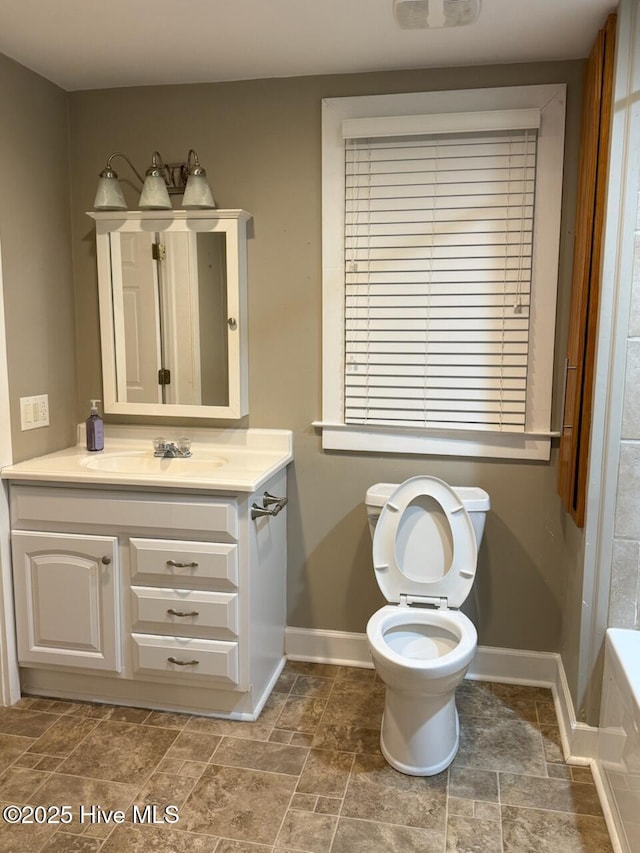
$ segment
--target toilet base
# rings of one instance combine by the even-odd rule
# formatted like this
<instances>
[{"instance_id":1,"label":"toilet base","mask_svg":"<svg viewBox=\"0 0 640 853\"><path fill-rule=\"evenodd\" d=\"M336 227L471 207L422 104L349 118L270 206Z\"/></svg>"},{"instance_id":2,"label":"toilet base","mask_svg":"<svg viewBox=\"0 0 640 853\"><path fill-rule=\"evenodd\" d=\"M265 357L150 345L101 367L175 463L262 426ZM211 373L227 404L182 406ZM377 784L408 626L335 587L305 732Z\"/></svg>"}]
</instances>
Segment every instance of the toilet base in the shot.
<instances>
[{"instance_id":1,"label":"toilet base","mask_svg":"<svg viewBox=\"0 0 640 853\"><path fill-rule=\"evenodd\" d=\"M393 768L406 775L419 776L435 775L445 770L455 758L459 745L459 719L454 695L430 697L427 701L424 696L390 690L387 686L387 691L380 738L380 748L385 759Z\"/></svg>"}]
</instances>

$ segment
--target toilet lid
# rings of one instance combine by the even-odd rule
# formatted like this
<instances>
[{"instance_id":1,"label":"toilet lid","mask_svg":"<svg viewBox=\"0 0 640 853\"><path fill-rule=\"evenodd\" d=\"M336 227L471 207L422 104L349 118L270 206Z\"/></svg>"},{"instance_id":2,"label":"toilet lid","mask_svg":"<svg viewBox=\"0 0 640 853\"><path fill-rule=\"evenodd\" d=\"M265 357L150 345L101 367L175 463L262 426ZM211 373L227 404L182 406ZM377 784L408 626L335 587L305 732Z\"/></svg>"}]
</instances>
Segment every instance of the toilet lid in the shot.
<instances>
[{"instance_id":1,"label":"toilet lid","mask_svg":"<svg viewBox=\"0 0 640 853\"><path fill-rule=\"evenodd\" d=\"M440 479L429 476L416 476L401 483L389 497L381 512L375 528L373 542L373 562L378 585L388 601L398 603L402 594L419 602L425 599L446 599L449 607L459 607L468 596L474 581L477 562L477 543L472 522L460 498L450 486Z\"/></svg>"}]
</instances>

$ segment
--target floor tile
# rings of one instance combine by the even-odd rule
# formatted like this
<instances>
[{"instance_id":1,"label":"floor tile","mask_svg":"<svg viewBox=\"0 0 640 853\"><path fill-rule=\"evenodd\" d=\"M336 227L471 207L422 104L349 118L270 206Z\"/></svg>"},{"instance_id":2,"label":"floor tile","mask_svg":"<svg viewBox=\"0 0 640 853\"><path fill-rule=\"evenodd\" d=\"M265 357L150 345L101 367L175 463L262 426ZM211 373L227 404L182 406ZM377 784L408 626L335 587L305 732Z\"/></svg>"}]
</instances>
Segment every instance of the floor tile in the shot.
<instances>
[{"instance_id":1,"label":"floor tile","mask_svg":"<svg viewBox=\"0 0 640 853\"><path fill-rule=\"evenodd\" d=\"M322 796L318 796L315 807L315 812L323 814L332 814L339 815L342 805L342 799L340 798Z\"/></svg>"},{"instance_id":2,"label":"floor tile","mask_svg":"<svg viewBox=\"0 0 640 853\"><path fill-rule=\"evenodd\" d=\"M236 738L224 738L212 759L212 763L219 765L234 766L298 776L301 772L308 754L308 749L289 745L267 742L252 741Z\"/></svg>"},{"instance_id":3,"label":"floor tile","mask_svg":"<svg viewBox=\"0 0 640 853\"><path fill-rule=\"evenodd\" d=\"M351 753L340 752L329 750L312 749L309 754L298 784L297 791L303 793L311 793L325 796L342 797L345 791L354 758Z\"/></svg>"},{"instance_id":4,"label":"floor tile","mask_svg":"<svg viewBox=\"0 0 640 853\"><path fill-rule=\"evenodd\" d=\"M502 804L537 809L547 809L557 811L598 816L602 816L602 810L595 786L569 781L539 777L499 773L500 799Z\"/></svg>"},{"instance_id":5,"label":"floor tile","mask_svg":"<svg viewBox=\"0 0 640 853\"><path fill-rule=\"evenodd\" d=\"M34 768L38 770L51 771L57 770L64 759L64 757L57 756L43 755L44 756L37 755L39 760Z\"/></svg>"},{"instance_id":6,"label":"floor tile","mask_svg":"<svg viewBox=\"0 0 640 853\"><path fill-rule=\"evenodd\" d=\"M162 809L169 805L182 806L196 783L196 779L185 776L177 777L169 774L155 773L142 788L135 800L136 806L143 807L148 804L155 805Z\"/></svg>"},{"instance_id":7,"label":"floor tile","mask_svg":"<svg viewBox=\"0 0 640 853\"><path fill-rule=\"evenodd\" d=\"M509 717L514 716L514 709L505 703L493 692L491 684L469 680L465 680L456 691L456 706L460 714L477 716L492 717L496 716ZM534 703L525 703L528 713L523 719L537 720Z\"/></svg>"},{"instance_id":8,"label":"floor tile","mask_svg":"<svg viewBox=\"0 0 640 853\"><path fill-rule=\"evenodd\" d=\"M29 710L18 710L10 708L0 708L0 733L6 733L15 736L22 736L38 738L52 725L59 719L59 715L42 712L36 712Z\"/></svg>"},{"instance_id":9,"label":"floor tile","mask_svg":"<svg viewBox=\"0 0 640 853\"><path fill-rule=\"evenodd\" d=\"M298 676L297 672L287 671L285 668L280 675L274 687L274 692L283 693L289 693Z\"/></svg>"},{"instance_id":10,"label":"floor tile","mask_svg":"<svg viewBox=\"0 0 640 853\"><path fill-rule=\"evenodd\" d=\"M300 674L296 678L290 689L290 694L295 695L311 696L317 698L326 698L331 691L334 685L334 679L325 678L317 676L312 676Z\"/></svg>"},{"instance_id":11,"label":"floor tile","mask_svg":"<svg viewBox=\"0 0 640 853\"><path fill-rule=\"evenodd\" d=\"M104 810L128 810L139 790L137 785L86 778L57 773L52 773L31 798L31 802L35 805L66 804L71 805L74 816L74 825L82 824L86 827L94 822L88 809L93 805L97 805ZM84 823L81 818L80 805L85 808Z\"/></svg>"},{"instance_id":12,"label":"floor tile","mask_svg":"<svg viewBox=\"0 0 640 853\"><path fill-rule=\"evenodd\" d=\"M0 733L0 773L8 767L25 752L34 741L34 739L26 737Z\"/></svg>"},{"instance_id":13,"label":"floor tile","mask_svg":"<svg viewBox=\"0 0 640 853\"><path fill-rule=\"evenodd\" d=\"M46 845L41 853L97 853L102 843L101 839L92 838L85 836L76 836L66 833L58 831Z\"/></svg>"},{"instance_id":14,"label":"floor tile","mask_svg":"<svg viewBox=\"0 0 640 853\"><path fill-rule=\"evenodd\" d=\"M498 789L498 777L497 772L461 766L452 766L449 771L449 796L478 800L497 802L499 798Z\"/></svg>"},{"instance_id":15,"label":"floor tile","mask_svg":"<svg viewBox=\"0 0 640 853\"><path fill-rule=\"evenodd\" d=\"M213 735L195 732L180 731L167 752L166 757L170 759L195 760L206 762L210 760L221 740L220 735Z\"/></svg>"},{"instance_id":16,"label":"floor tile","mask_svg":"<svg viewBox=\"0 0 640 853\"><path fill-rule=\"evenodd\" d=\"M447 801L448 813L450 815L457 815L470 817L474 817L474 800L459 798L449 796Z\"/></svg>"},{"instance_id":17,"label":"floor tile","mask_svg":"<svg viewBox=\"0 0 640 853\"><path fill-rule=\"evenodd\" d=\"M571 781L573 779L571 770L573 769L567 765L558 763L551 763L547 762L547 775L551 778L562 779Z\"/></svg>"},{"instance_id":18,"label":"floor tile","mask_svg":"<svg viewBox=\"0 0 640 853\"><path fill-rule=\"evenodd\" d=\"M335 838L330 853L431 853L442 853L444 846L444 832L370 821L345 818L341 817L338 822Z\"/></svg>"},{"instance_id":19,"label":"floor tile","mask_svg":"<svg viewBox=\"0 0 640 853\"><path fill-rule=\"evenodd\" d=\"M278 693L272 693L257 720L253 722L228 720L197 716L191 716L184 730L250 739L267 741L288 698L286 694Z\"/></svg>"},{"instance_id":20,"label":"floor tile","mask_svg":"<svg viewBox=\"0 0 640 853\"><path fill-rule=\"evenodd\" d=\"M500 823L496 821L491 821L456 815L450 815L447 822L447 832L446 853L502 853L502 836Z\"/></svg>"},{"instance_id":21,"label":"floor tile","mask_svg":"<svg viewBox=\"0 0 640 853\"><path fill-rule=\"evenodd\" d=\"M266 844L274 844L296 783L296 778L283 774L252 770L241 768L210 765L197 782L194 789L181 810L181 825L187 830L221 836L227 838Z\"/></svg>"},{"instance_id":22,"label":"floor tile","mask_svg":"<svg viewBox=\"0 0 640 853\"><path fill-rule=\"evenodd\" d=\"M336 684L329 697L322 721L325 724L355 726L380 729L384 707L385 691L384 686L376 683L362 682L351 680L336 680Z\"/></svg>"},{"instance_id":23,"label":"floor tile","mask_svg":"<svg viewBox=\"0 0 640 853\"><path fill-rule=\"evenodd\" d=\"M127 825L116 826L99 853L212 853L221 849L217 847L218 839L184 832L167 827L134 827Z\"/></svg>"},{"instance_id":24,"label":"floor tile","mask_svg":"<svg viewBox=\"0 0 640 853\"><path fill-rule=\"evenodd\" d=\"M318 798L317 795L300 793L295 793L292 797L289 808L312 812L315 811Z\"/></svg>"},{"instance_id":25,"label":"floor tile","mask_svg":"<svg viewBox=\"0 0 640 853\"><path fill-rule=\"evenodd\" d=\"M612 853L590 768L565 765L551 693L543 688L464 681L457 694L461 726L460 749L450 769L433 777L410 777L397 772L382 758L379 741L385 689L374 669L289 662L257 721L246 722L94 703L30 697L9 709L0 710L0 799L37 804L68 803L76 808L98 803L103 810L122 808L128 818L125 826L89 822L49 827L0 825L0 853L401 853ZM180 816L179 824L160 826L133 824L132 802L139 807L177 805Z\"/></svg>"},{"instance_id":26,"label":"floor tile","mask_svg":"<svg viewBox=\"0 0 640 853\"><path fill-rule=\"evenodd\" d=\"M101 779L142 784L157 766L178 735L177 731L173 730L139 726L133 724L101 721L82 743L82 747L65 760L60 767L60 772Z\"/></svg>"},{"instance_id":27,"label":"floor tile","mask_svg":"<svg viewBox=\"0 0 640 853\"><path fill-rule=\"evenodd\" d=\"M504 853L612 853L612 848L604 820L597 817L504 806L502 810L503 840Z\"/></svg>"},{"instance_id":28,"label":"floor tile","mask_svg":"<svg viewBox=\"0 0 640 853\"><path fill-rule=\"evenodd\" d=\"M42 824L38 825L12 824L7 824L4 820L0 820L0 853L34 853L34 851L40 851L48 839L52 838L58 830L57 826ZM0 809L9 804L5 801L0 803Z\"/></svg>"},{"instance_id":29,"label":"floor tile","mask_svg":"<svg viewBox=\"0 0 640 853\"><path fill-rule=\"evenodd\" d=\"M269 846L226 839L220 839L219 845L216 849L216 853L273 853L277 849ZM289 853L289 851L284 852Z\"/></svg>"},{"instance_id":30,"label":"floor tile","mask_svg":"<svg viewBox=\"0 0 640 853\"><path fill-rule=\"evenodd\" d=\"M545 754L541 737L537 729L528 722L511 718L490 718L460 715L460 747L453 766L457 767L466 766L489 770L544 775L546 768Z\"/></svg>"},{"instance_id":31,"label":"floor tile","mask_svg":"<svg viewBox=\"0 0 640 853\"><path fill-rule=\"evenodd\" d=\"M45 756L25 752L17 756L13 762L15 766L18 766L32 768L37 768L38 763L40 763ZM3 766L2 759L4 755L10 756L10 753L3 750L2 743L2 739L4 736L0 735L0 773ZM29 744L33 742L33 739L25 739ZM10 763L9 761L6 766Z\"/></svg>"},{"instance_id":32,"label":"floor tile","mask_svg":"<svg viewBox=\"0 0 640 853\"><path fill-rule=\"evenodd\" d=\"M538 720L540 724L546 724L557 725L557 718L554 704L551 700L550 702L537 702L535 703Z\"/></svg>"},{"instance_id":33,"label":"floor tile","mask_svg":"<svg viewBox=\"0 0 640 853\"><path fill-rule=\"evenodd\" d=\"M318 726L312 740L312 747L359 753L380 754L380 728L369 728L357 725L337 725L326 723L322 721Z\"/></svg>"},{"instance_id":34,"label":"floor tile","mask_svg":"<svg viewBox=\"0 0 640 853\"><path fill-rule=\"evenodd\" d=\"M299 732L314 733L324 713L326 700L316 698L312 696L295 696L289 693L276 722L276 728Z\"/></svg>"},{"instance_id":35,"label":"floor tile","mask_svg":"<svg viewBox=\"0 0 640 853\"><path fill-rule=\"evenodd\" d=\"M295 672L297 674L304 674L319 677L336 678L342 668L336 665L330 664L320 664L302 661L287 661L283 673Z\"/></svg>"},{"instance_id":36,"label":"floor tile","mask_svg":"<svg viewBox=\"0 0 640 853\"><path fill-rule=\"evenodd\" d=\"M49 775L48 773L33 769L17 767L13 766L6 770L0 778L0 800L7 801L14 803L30 803L30 798L41 784L46 781Z\"/></svg>"},{"instance_id":37,"label":"floor tile","mask_svg":"<svg viewBox=\"0 0 640 853\"><path fill-rule=\"evenodd\" d=\"M142 723L146 726L154 726L168 728L184 729L191 717L189 714L185 714L157 711L151 711Z\"/></svg>"},{"instance_id":38,"label":"floor tile","mask_svg":"<svg viewBox=\"0 0 640 853\"><path fill-rule=\"evenodd\" d=\"M544 755L547 762L561 763L565 760L561 742L560 731L557 725L540 724L539 728L543 742Z\"/></svg>"},{"instance_id":39,"label":"floor tile","mask_svg":"<svg viewBox=\"0 0 640 853\"><path fill-rule=\"evenodd\" d=\"M474 802L474 817L481 819L491 820L500 822L501 818L501 809L499 804L479 801Z\"/></svg>"},{"instance_id":40,"label":"floor tile","mask_svg":"<svg viewBox=\"0 0 640 853\"><path fill-rule=\"evenodd\" d=\"M208 765L206 763L193 761L184 761L180 768L179 775L181 776L193 778L199 778L202 774Z\"/></svg>"},{"instance_id":41,"label":"floor tile","mask_svg":"<svg viewBox=\"0 0 640 853\"><path fill-rule=\"evenodd\" d=\"M35 711L42 711L64 715L70 713L79 707L79 703L75 703L69 700L52 699L42 698L34 698L30 700L30 710ZM16 704L12 707L18 707Z\"/></svg>"},{"instance_id":42,"label":"floor tile","mask_svg":"<svg viewBox=\"0 0 640 853\"><path fill-rule=\"evenodd\" d=\"M286 814L277 838L277 844L285 848L308 853L328 853L332 843L338 819L337 817L306 812L289 810Z\"/></svg>"},{"instance_id":43,"label":"floor tile","mask_svg":"<svg viewBox=\"0 0 640 853\"><path fill-rule=\"evenodd\" d=\"M445 831L447 773L429 777L417 777L404 775L392 769L382 757L359 755L355 758L341 813L345 816Z\"/></svg>"},{"instance_id":44,"label":"floor tile","mask_svg":"<svg viewBox=\"0 0 640 853\"><path fill-rule=\"evenodd\" d=\"M340 666L335 677L337 682L348 681L353 681L367 683L373 683L377 680L375 668L348 666Z\"/></svg>"},{"instance_id":45,"label":"floor tile","mask_svg":"<svg viewBox=\"0 0 640 853\"><path fill-rule=\"evenodd\" d=\"M29 747L30 752L45 754L53 756L68 756L93 729L98 725L98 721L80 717L66 716L60 716L52 726Z\"/></svg>"}]
</instances>

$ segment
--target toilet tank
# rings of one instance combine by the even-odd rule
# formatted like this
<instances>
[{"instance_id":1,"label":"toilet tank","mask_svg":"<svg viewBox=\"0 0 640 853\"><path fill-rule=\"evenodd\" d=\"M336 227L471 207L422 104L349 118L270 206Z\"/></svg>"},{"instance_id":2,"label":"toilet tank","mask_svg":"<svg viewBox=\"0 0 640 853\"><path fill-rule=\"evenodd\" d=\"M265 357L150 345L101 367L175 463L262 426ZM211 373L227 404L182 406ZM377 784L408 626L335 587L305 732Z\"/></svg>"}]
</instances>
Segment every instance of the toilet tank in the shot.
<instances>
[{"instance_id":1,"label":"toilet tank","mask_svg":"<svg viewBox=\"0 0 640 853\"><path fill-rule=\"evenodd\" d=\"M478 546L482 539L487 511L490 509L490 499L488 493L479 487L464 487L452 486L452 488L460 498L472 522ZM390 496L399 484L395 483L378 483L368 488L365 499L370 530L372 537L377 520L384 505Z\"/></svg>"}]
</instances>

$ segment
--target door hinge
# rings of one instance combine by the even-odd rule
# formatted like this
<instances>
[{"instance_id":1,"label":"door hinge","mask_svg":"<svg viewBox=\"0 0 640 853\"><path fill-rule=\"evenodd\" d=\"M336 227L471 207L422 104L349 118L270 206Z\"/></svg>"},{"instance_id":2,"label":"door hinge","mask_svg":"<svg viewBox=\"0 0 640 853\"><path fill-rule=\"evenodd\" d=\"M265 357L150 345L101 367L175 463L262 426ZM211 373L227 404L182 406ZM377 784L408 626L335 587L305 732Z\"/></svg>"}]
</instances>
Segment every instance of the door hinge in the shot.
<instances>
[{"instance_id":1,"label":"door hinge","mask_svg":"<svg viewBox=\"0 0 640 853\"><path fill-rule=\"evenodd\" d=\"M166 248L164 244L157 242L159 243L152 243L152 258L157 261L162 261L166 260Z\"/></svg>"},{"instance_id":2,"label":"door hinge","mask_svg":"<svg viewBox=\"0 0 640 853\"><path fill-rule=\"evenodd\" d=\"M170 369L163 368L158 370L158 385L165 386L170 384L171 380Z\"/></svg>"}]
</instances>

